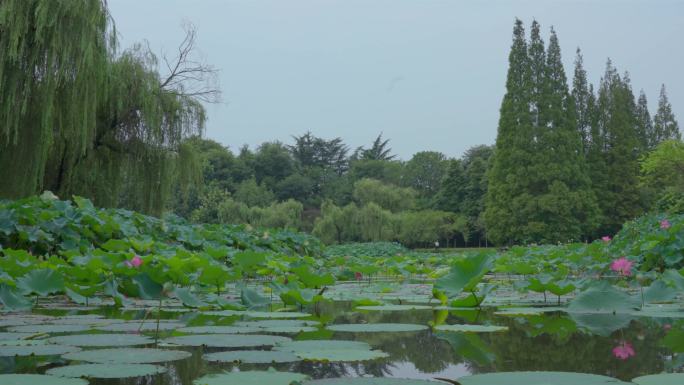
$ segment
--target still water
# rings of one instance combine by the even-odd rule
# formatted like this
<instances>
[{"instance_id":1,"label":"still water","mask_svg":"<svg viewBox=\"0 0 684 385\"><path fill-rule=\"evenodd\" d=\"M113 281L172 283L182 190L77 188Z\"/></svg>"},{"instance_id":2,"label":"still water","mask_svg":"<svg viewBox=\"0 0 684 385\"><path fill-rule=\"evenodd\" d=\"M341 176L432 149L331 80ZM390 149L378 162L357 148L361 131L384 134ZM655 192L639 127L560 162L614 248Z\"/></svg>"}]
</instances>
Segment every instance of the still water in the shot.
<instances>
[{"instance_id":1,"label":"still water","mask_svg":"<svg viewBox=\"0 0 684 385\"><path fill-rule=\"evenodd\" d=\"M272 367L278 370L303 373L315 378L369 376L427 379L438 377L454 379L471 374L506 371L567 371L605 375L629 381L637 376L681 369L684 359L663 345L663 339L670 330L682 328L682 324L668 319L656 318L613 319L614 315L604 315L599 319L572 316L562 312L554 312L521 316L496 315L493 308L464 310L354 311L351 302L338 301L320 304L309 319L328 324L398 323L428 325L443 324L483 324L507 326L508 331L487 333L434 332L430 329L417 332L388 332L366 333L334 332L324 328L296 334L279 334L297 340L326 339L363 341L388 354L386 358L360 362L319 362L305 361L283 364L222 364L208 363L201 358L203 353L230 350L224 348L178 347L193 354L189 358L165 364L166 374L122 380L91 380L91 384L126 384L191 385L194 380L208 373L241 370L261 370ZM72 363L57 356L35 357L0 357L0 373L44 373L47 369ZM238 316L222 317L190 312L186 313L163 313L163 318L178 319L188 326L214 325L228 325L241 320ZM145 311L100 310L90 311L111 318L139 319L145 317ZM41 313L59 316L87 313L82 311L53 311ZM172 331L162 331L159 339L179 333ZM155 336L154 332L144 334Z\"/></svg>"}]
</instances>

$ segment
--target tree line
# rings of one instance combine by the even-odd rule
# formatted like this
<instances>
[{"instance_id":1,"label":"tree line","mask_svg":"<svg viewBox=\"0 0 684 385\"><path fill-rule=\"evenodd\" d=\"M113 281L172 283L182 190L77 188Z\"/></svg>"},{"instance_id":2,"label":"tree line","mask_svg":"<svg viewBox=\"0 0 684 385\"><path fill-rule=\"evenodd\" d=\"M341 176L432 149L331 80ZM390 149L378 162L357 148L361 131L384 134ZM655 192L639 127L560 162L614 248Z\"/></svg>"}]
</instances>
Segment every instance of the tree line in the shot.
<instances>
[{"instance_id":1,"label":"tree line","mask_svg":"<svg viewBox=\"0 0 684 385\"><path fill-rule=\"evenodd\" d=\"M523 23L517 19L514 28L505 95L502 103L494 155L489 173L488 191L485 202L484 221L491 239L500 244L539 242L562 242L592 239L617 232L624 222L634 218L650 208L673 189L669 188L659 191L648 187L648 178L640 181L640 164L659 144L668 140L680 141L680 133L663 84L656 114L651 118L648 109L646 96L642 90L637 101L633 93L629 74L620 75L609 58L597 91L588 82L582 55L578 48L571 90L568 84L562 63L559 43L555 31L551 28L548 49L541 37L539 22L533 21L529 40L526 39Z\"/></svg>"},{"instance_id":2,"label":"tree line","mask_svg":"<svg viewBox=\"0 0 684 385\"><path fill-rule=\"evenodd\" d=\"M496 145L471 147L461 157L452 159L436 151L420 151L407 161L398 159L381 133L367 146L351 149L341 138L323 139L308 132L292 138L292 143L266 142L252 149L244 145L234 151L202 136L206 117L203 103L219 101L216 69L195 59L195 29L189 25L175 57L157 57L143 44L121 51L105 0L5 0L0 3L0 153L0 198L17 198L50 190L63 198L75 194L91 198L98 206L127 208L158 215L169 211L200 222L241 223L266 227L288 227L312 232L328 243L396 240L409 246L448 245L475 245L588 240L616 232L622 223L649 209L684 211L684 153L677 123L663 85L656 113L651 117L644 92L635 99L628 74L620 75L610 60L596 91L588 81L579 49L571 85L565 76L557 35L551 30L548 48L542 38L538 22L532 24L529 41L521 21L515 23L504 99L501 108Z\"/></svg>"},{"instance_id":3,"label":"tree line","mask_svg":"<svg viewBox=\"0 0 684 385\"><path fill-rule=\"evenodd\" d=\"M389 141L380 135L367 147L360 147L352 151L341 138L323 139L308 133L293 137L293 143L266 142L252 150L245 145L235 153L215 141L196 137L185 142L202 156L204 183L193 186L187 191L178 190L170 209L197 222L243 223L265 227L289 227L312 232L328 243L358 241L399 241L410 246L428 246L439 240L442 244L477 245L485 242L482 225L478 217L482 210L486 182L485 175L492 152L491 146L472 147L461 159L449 159L442 153L431 151L418 152L408 161L399 160L392 152Z\"/></svg>"}]
</instances>

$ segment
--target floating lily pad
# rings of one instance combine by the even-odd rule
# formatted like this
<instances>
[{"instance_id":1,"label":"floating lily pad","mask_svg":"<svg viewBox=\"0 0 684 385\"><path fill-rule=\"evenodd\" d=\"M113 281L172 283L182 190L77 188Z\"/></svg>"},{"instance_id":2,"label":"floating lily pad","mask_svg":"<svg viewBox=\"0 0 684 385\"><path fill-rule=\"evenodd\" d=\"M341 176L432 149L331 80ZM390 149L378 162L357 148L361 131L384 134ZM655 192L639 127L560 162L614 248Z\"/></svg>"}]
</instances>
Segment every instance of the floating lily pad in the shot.
<instances>
[{"instance_id":1,"label":"floating lily pad","mask_svg":"<svg viewBox=\"0 0 684 385\"><path fill-rule=\"evenodd\" d=\"M189 357L193 354L185 351L160 349L132 348L122 348L120 349L103 349L89 350L66 354L61 357L69 360L108 364L129 364L134 363L138 364L159 363L181 360Z\"/></svg>"},{"instance_id":2,"label":"floating lily pad","mask_svg":"<svg viewBox=\"0 0 684 385\"><path fill-rule=\"evenodd\" d=\"M117 323L124 323L129 321L121 319L112 319L88 317L80 318L68 318L59 318L47 321L46 324L61 325L81 325L98 326L102 326Z\"/></svg>"},{"instance_id":3,"label":"floating lily pad","mask_svg":"<svg viewBox=\"0 0 684 385\"><path fill-rule=\"evenodd\" d=\"M374 305L370 306L360 306L356 307L356 310L379 311L398 311L421 310L432 310L433 307L425 305Z\"/></svg>"},{"instance_id":4,"label":"floating lily pad","mask_svg":"<svg viewBox=\"0 0 684 385\"><path fill-rule=\"evenodd\" d=\"M371 323L367 324L337 324L328 326L325 328L338 332L352 332L356 333L373 332L414 332L428 329L428 327L424 325L411 324L389 323Z\"/></svg>"},{"instance_id":5,"label":"floating lily pad","mask_svg":"<svg viewBox=\"0 0 684 385\"><path fill-rule=\"evenodd\" d=\"M258 321L236 322L234 325L238 327L243 327L252 329L256 328L256 331L266 333L288 333L311 332L318 330L318 329L308 325L319 325L319 323L315 321L287 320L262 320Z\"/></svg>"},{"instance_id":6,"label":"floating lily pad","mask_svg":"<svg viewBox=\"0 0 684 385\"><path fill-rule=\"evenodd\" d=\"M302 383L302 385L396 385L431 385L446 384L441 382L437 382L426 380L391 378L384 378L380 377L376 378L338 378L309 381Z\"/></svg>"},{"instance_id":7,"label":"floating lily pad","mask_svg":"<svg viewBox=\"0 0 684 385\"><path fill-rule=\"evenodd\" d=\"M258 332L263 329L257 327L237 326L195 326L193 327L185 327L177 329L178 332L197 334L244 334Z\"/></svg>"},{"instance_id":8,"label":"floating lily pad","mask_svg":"<svg viewBox=\"0 0 684 385\"><path fill-rule=\"evenodd\" d=\"M230 351L207 354L203 355L204 360L212 362L237 362L253 364L254 363L283 363L300 361L301 359L292 352L282 351L243 350L239 350L237 351Z\"/></svg>"},{"instance_id":9,"label":"floating lily pad","mask_svg":"<svg viewBox=\"0 0 684 385\"><path fill-rule=\"evenodd\" d=\"M149 321L139 322L132 321L132 322L109 324L111 325L100 326L96 327L97 330L113 332L124 332L147 331L156 331L156 330L165 331L174 330L185 325L177 322L161 322L157 325L157 321Z\"/></svg>"},{"instance_id":10,"label":"floating lily pad","mask_svg":"<svg viewBox=\"0 0 684 385\"><path fill-rule=\"evenodd\" d=\"M61 355L67 353L80 351L81 348L74 346L47 344L40 344L38 345L12 346L0 346L0 357L27 356L33 355L38 356Z\"/></svg>"},{"instance_id":11,"label":"floating lily pad","mask_svg":"<svg viewBox=\"0 0 684 385\"><path fill-rule=\"evenodd\" d=\"M388 357L388 354L379 350L337 350L324 349L320 350L314 350L296 353L297 356L304 360L338 362L348 362L365 361Z\"/></svg>"},{"instance_id":12,"label":"floating lily pad","mask_svg":"<svg viewBox=\"0 0 684 385\"><path fill-rule=\"evenodd\" d=\"M236 372L217 374L212 374L204 376L198 379L194 380L193 384L198 385L284 385L288 385L294 382L299 382L309 378L306 375L297 373L270 371L246 371L244 372Z\"/></svg>"},{"instance_id":13,"label":"floating lily pad","mask_svg":"<svg viewBox=\"0 0 684 385\"><path fill-rule=\"evenodd\" d=\"M0 341L0 346L29 346L44 345L48 342L42 339L24 339L22 340L8 340Z\"/></svg>"},{"instance_id":14,"label":"floating lily pad","mask_svg":"<svg viewBox=\"0 0 684 385\"><path fill-rule=\"evenodd\" d=\"M482 374L464 377L457 379L462 385L576 385L580 384L585 385L629 385L629 383L622 382L614 378L599 375L564 372L501 372L495 373Z\"/></svg>"},{"instance_id":15,"label":"floating lily pad","mask_svg":"<svg viewBox=\"0 0 684 385\"><path fill-rule=\"evenodd\" d=\"M451 325L437 325L434 329L438 331L453 332L470 332L474 333L493 332L507 331L508 327L504 326L488 325L482 325L460 324L455 324Z\"/></svg>"},{"instance_id":16,"label":"floating lily pad","mask_svg":"<svg viewBox=\"0 0 684 385\"><path fill-rule=\"evenodd\" d=\"M632 382L639 385L679 385L684 384L684 373L664 373L662 374L649 375L636 378L633 379Z\"/></svg>"},{"instance_id":17,"label":"floating lily pad","mask_svg":"<svg viewBox=\"0 0 684 385\"><path fill-rule=\"evenodd\" d=\"M112 379L119 378L129 378L160 374L166 372L166 368L161 366L145 364L114 364L108 363L106 364L92 364L72 365L59 367L47 370L46 374L59 377L88 378Z\"/></svg>"},{"instance_id":18,"label":"floating lily pad","mask_svg":"<svg viewBox=\"0 0 684 385\"><path fill-rule=\"evenodd\" d=\"M203 314L209 315L220 316L244 316L252 318L271 318L275 319L282 318L303 318L312 316L306 313L296 312L271 312L249 311L224 310L222 311L214 311L204 312Z\"/></svg>"},{"instance_id":19,"label":"floating lily pad","mask_svg":"<svg viewBox=\"0 0 684 385\"><path fill-rule=\"evenodd\" d=\"M182 346L196 346L219 347L231 348L244 347L265 347L287 342L292 340L286 337L267 335L256 335L216 334L205 334L203 335L190 335L167 338L164 342L170 344Z\"/></svg>"},{"instance_id":20,"label":"floating lily pad","mask_svg":"<svg viewBox=\"0 0 684 385\"><path fill-rule=\"evenodd\" d=\"M320 361L343 362L363 361L388 357L387 353L377 350L371 350L370 346L366 343L358 341L318 340L307 340L303 341L294 341L277 345L273 350L292 352L300 358L306 360Z\"/></svg>"},{"instance_id":21,"label":"floating lily pad","mask_svg":"<svg viewBox=\"0 0 684 385\"><path fill-rule=\"evenodd\" d=\"M274 319L285 318L303 318L312 316L310 314L298 312L268 312L248 311L245 315L251 318L270 318Z\"/></svg>"},{"instance_id":22,"label":"floating lily pad","mask_svg":"<svg viewBox=\"0 0 684 385\"><path fill-rule=\"evenodd\" d=\"M28 374L0 374L0 384L5 385L83 385L88 385L88 381L82 379L64 378L46 375Z\"/></svg>"},{"instance_id":23,"label":"floating lily pad","mask_svg":"<svg viewBox=\"0 0 684 385\"><path fill-rule=\"evenodd\" d=\"M549 312L563 311L565 308L557 307L512 307L510 308L501 308L493 313L496 315L517 316L520 315L537 315Z\"/></svg>"},{"instance_id":24,"label":"floating lily pad","mask_svg":"<svg viewBox=\"0 0 684 385\"><path fill-rule=\"evenodd\" d=\"M69 333L80 332L85 331L90 329L87 325L75 325L65 324L63 325L52 324L48 325L25 325L12 327L7 330L12 332L29 333Z\"/></svg>"},{"instance_id":25,"label":"floating lily pad","mask_svg":"<svg viewBox=\"0 0 684 385\"><path fill-rule=\"evenodd\" d=\"M16 340L26 338L31 336L35 333L26 333L6 332L0 332L0 341L12 340Z\"/></svg>"},{"instance_id":26,"label":"floating lily pad","mask_svg":"<svg viewBox=\"0 0 684 385\"><path fill-rule=\"evenodd\" d=\"M270 320L246 321L236 322L235 321L234 326L258 327L259 328L280 327L305 326L319 326L320 322L316 321L306 320L301 320L274 319Z\"/></svg>"},{"instance_id":27,"label":"floating lily pad","mask_svg":"<svg viewBox=\"0 0 684 385\"><path fill-rule=\"evenodd\" d=\"M153 343L153 340L145 336L130 334L84 334L80 335L70 335L53 337L48 339L49 343L87 347L107 347L144 345Z\"/></svg>"},{"instance_id":28,"label":"floating lily pad","mask_svg":"<svg viewBox=\"0 0 684 385\"><path fill-rule=\"evenodd\" d=\"M0 319L0 328L7 327L24 325L27 324L27 321L23 319Z\"/></svg>"}]
</instances>

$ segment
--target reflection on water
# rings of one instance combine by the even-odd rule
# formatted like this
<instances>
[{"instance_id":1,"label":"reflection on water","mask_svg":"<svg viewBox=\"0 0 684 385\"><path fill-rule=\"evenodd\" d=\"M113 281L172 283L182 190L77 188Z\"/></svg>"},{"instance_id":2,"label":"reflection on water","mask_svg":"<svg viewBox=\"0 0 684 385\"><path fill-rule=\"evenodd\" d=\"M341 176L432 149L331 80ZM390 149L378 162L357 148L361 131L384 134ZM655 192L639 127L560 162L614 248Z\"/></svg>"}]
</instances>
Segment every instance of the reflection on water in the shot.
<instances>
[{"instance_id":1,"label":"reflection on water","mask_svg":"<svg viewBox=\"0 0 684 385\"><path fill-rule=\"evenodd\" d=\"M325 330L303 333L292 337L296 339L339 339L363 341L389 354L389 358L357 363L301 362L282 364L210 364L202 361L202 348L188 348L193 354L190 358L167 364L168 373L159 376L118 381L91 381L92 384L141 384L188 385L195 379L207 373L235 370L261 370L273 365L274 369L301 372L316 378L365 375L428 379L435 377L455 378L475 373L536 370L581 372L606 375L626 380L642 375L656 373L669 369L683 361L681 356L675 355L660 343L665 335L673 329L681 330L683 324L649 319L621 319L574 317L561 313L513 317L493 315L493 309L440 311L426 310L383 312L354 312L350 303L337 302L319 304L316 318L326 323L384 323L445 324L470 323L503 325L510 329L506 332L472 334L427 331L403 333L335 333ZM0 358L0 373L43 373L46 369L68 363L57 357L25 357L19 358ZM194 314L185 314L180 317L189 325L230 324L239 317L218 317ZM108 310L107 317L143 318L145 313L115 313ZM225 350L205 348L204 352ZM611 324L625 327L617 330Z\"/></svg>"}]
</instances>

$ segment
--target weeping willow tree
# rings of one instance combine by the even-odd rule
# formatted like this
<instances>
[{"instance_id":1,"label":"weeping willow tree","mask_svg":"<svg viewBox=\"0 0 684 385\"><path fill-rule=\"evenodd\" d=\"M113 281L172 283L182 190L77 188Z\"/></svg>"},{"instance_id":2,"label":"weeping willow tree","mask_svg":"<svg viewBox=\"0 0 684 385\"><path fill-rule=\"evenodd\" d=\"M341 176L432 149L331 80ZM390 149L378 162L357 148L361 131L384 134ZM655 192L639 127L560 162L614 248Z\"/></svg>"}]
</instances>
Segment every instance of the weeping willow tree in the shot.
<instances>
[{"instance_id":1,"label":"weeping willow tree","mask_svg":"<svg viewBox=\"0 0 684 385\"><path fill-rule=\"evenodd\" d=\"M26 0L1 0L0 5L0 171L3 181L0 185L0 194L4 197L16 198L40 191L43 186L48 158L61 156L65 162L85 152L94 135L97 119L97 108L105 78L109 52L113 49L114 35L111 30L105 3L101 0L78 1Z\"/></svg>"},{"instance_id":2,"label":"weeping willow tree","mask_svg":"<svg viewBox=\"0 0 684 385\"><path fill-rule=\"evenodd\" d=\"M16 198L49 189L61 197L77 194L92 198L100 206L120 206L156 214L161 213L173 188L196 182L200 171L196 155L182 142L189 136L202 134L206 117L201 102L218 100L214 68L192 60L196 31L190 26L175 58L163 58L167 72L165 76L159 75L159 59L143 44L117 54L115 34L104 0L1 0L0 5L0 116L2 139L0 146L0 169L5 183L0 184L0 197Z\"/></svg>"}]
</instances>

